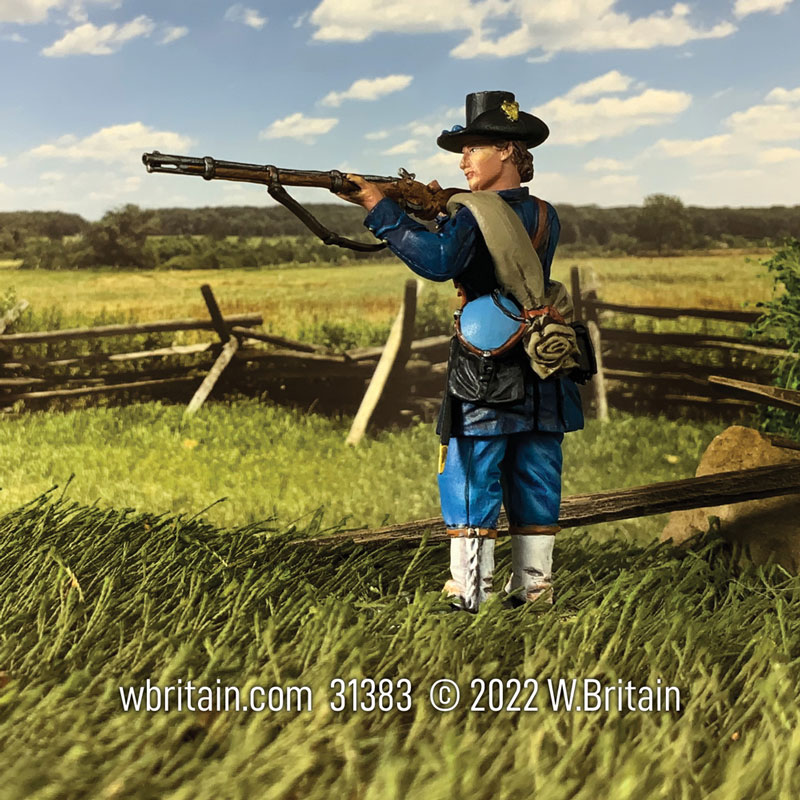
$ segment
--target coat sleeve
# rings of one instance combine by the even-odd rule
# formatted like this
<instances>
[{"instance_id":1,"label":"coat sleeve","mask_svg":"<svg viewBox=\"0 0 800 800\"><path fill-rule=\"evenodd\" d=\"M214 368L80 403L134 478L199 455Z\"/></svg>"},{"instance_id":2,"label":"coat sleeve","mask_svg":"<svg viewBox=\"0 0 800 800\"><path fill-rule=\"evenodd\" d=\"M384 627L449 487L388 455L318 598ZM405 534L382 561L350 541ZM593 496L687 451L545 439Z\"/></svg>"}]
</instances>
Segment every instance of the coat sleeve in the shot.
<instances>
[{"instance_id":1,"label":"coat sleeve","mask_svg":"<svg viewBox=\"0 0 800 800\"><path fill-rule=\"evenodd\" d=\"M405 213L395 201L385 197L367 215L364 224L376 237L386 242L392 252L407 264L411 270L422 277L436 281L445 281L455 278L462 272L474 253L478 232L477 225L471 212L463 207L451 218L443 223L438 231L432 232Z\"/></svg>"}]
</instances>

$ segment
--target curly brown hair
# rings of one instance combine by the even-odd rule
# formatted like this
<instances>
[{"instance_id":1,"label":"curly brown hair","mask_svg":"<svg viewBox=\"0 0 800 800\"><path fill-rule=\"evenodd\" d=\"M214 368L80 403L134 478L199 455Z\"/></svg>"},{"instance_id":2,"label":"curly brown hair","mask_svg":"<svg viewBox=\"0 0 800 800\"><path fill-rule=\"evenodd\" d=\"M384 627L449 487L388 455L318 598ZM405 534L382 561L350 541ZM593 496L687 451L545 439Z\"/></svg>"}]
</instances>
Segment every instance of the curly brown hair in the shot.
<instances>
[{"instance_id":1,"label":"curly brown hair","mask_svg":"<svg viewBox=\"0 0 800 800\"><path fill-rule=\"evenodd\" d=\"M511 159L519 174L521 184L530 181L534 177L533 156L521 141L505 141L492 143L497 149L502 150L510 145L512 149L511 155Z\"/></svg>"}]
</instances>

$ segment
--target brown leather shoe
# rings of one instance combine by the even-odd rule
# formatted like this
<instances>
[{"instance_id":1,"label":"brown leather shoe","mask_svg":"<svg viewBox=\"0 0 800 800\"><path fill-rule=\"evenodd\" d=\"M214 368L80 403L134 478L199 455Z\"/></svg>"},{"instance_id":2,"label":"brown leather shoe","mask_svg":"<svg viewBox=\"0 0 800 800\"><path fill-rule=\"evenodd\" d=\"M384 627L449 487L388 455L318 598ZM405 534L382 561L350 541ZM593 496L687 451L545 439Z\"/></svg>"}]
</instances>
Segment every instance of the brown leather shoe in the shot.
<instances>
[{"instance_id":1,"label":"brown leather shoe","mask_svg":"<svg viewBox=\"0 0 800 800\"><path fill-rule=\"evenodd\" d=\"M517 592L510 594L504 602L505 607L515 608L540 601L540 607L548 605L552 607L554 600L554 595L552 586L543 586L526 592L523 596Z\"/></svg>"},{"instance_id":2,"label":"brown leather shoe","mask_svg":"<svg viewBox=\"0 0 800 800\"><path fill-rule=\"evenodd\" d=\"M550 605L554 604L554 595L552 586L545 586L543 587L526 592L525 597L525 602L532 603L540 599L544 603Z\"/></svg>"}]
</instances>

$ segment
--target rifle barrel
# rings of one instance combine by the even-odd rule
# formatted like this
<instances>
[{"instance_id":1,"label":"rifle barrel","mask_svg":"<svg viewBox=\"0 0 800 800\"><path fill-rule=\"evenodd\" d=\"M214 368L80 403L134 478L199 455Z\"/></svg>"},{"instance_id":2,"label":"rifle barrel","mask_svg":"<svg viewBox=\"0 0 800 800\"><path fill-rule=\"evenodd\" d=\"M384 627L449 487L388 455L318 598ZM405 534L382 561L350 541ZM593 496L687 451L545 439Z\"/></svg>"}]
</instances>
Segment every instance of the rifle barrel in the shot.
<instances>
[{"instance_id":1,"label":"rifle barrel","mask_svg":"<svg viewBox=\"0 0 800 800\"><path fill-rule=\"evenodd\" d=\"M199 176L207 180L219 179L269 185L273 169L280 183L286 186L297 186L331 188L333 178L332 173L327 171L280 169L270 166L220 160L209 157L198 157L164 154L155 151L143 154L142 160L148 172ZM363 175L364 180L374 183L396 183L399 178L373 175ZM358 188L344 178L344 184L349 188Z\"/></svg>"}]
</instances>

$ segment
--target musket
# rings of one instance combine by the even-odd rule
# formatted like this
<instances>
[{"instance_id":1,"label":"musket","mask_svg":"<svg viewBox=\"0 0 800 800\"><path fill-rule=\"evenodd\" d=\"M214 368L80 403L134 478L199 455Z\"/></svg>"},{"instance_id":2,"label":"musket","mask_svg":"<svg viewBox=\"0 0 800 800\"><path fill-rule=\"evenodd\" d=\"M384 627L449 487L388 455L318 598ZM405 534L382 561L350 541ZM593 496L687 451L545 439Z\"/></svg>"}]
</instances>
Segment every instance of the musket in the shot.
<instances>
[{"instance_id":1,"label":"musket","mask_svg":"<svg viewBox=\"0 0 800 800\"><path fill-rule=\"evenodd\" d=\"M334 193L347 193L357 191L359 187L338 170L323 171L283 169L272 166L218 160L211 157L195 157L163 154L156 151L143 154L142 160L148 172L198 176L208 180L227 180L265 185L270 195L293 213L326 243L363 251L377 250L386 247L384 243L370 244L347 239L327 229L285 191L285 186L325 188ZM434 190L416 180L414 175L401 168L398 177L362 175L365 180L376 185L388 197L394 200L405 210L422 220L431 220L445 211L449 197L466 190L453 188Z\"/></svg>"}]
</instances>

